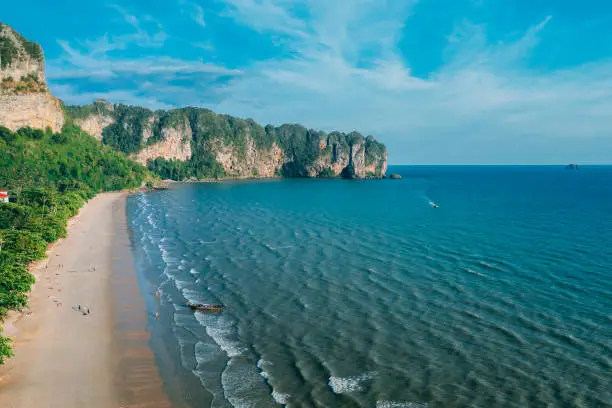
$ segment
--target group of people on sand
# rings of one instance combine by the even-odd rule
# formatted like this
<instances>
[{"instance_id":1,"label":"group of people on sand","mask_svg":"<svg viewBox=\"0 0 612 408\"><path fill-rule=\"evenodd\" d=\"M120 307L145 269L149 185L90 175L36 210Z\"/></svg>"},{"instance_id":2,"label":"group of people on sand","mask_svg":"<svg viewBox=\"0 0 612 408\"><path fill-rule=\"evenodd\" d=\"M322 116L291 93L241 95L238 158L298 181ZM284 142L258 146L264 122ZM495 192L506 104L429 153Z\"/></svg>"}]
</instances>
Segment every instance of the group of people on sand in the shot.
<instances>
[{"instance_id":1,"label":"group of people on sand","mask_svg":"<svg viewBox=\"0 0 612 408\"><path fill-rule=\"evenodd\" d=\"M77 310L81 312L84 315L89 315L90 313L90 311L89 307L85 306L83 306L79 304L77 308Z\"/></svg>"}]
</instances>

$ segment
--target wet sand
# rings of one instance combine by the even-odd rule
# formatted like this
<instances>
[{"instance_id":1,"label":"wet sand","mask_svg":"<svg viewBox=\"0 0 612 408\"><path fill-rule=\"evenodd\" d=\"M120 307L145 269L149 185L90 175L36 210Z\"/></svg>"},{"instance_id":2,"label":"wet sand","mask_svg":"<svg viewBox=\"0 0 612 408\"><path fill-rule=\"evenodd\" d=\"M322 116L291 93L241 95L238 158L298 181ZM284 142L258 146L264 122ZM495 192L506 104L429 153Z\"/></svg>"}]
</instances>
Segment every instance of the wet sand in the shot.
<instances>
[{"instance_id":1,"label":"wet sand","mask_svg":"<svg viewBox=\"0 0 612 408\"><path fill-rule=\"evenodd\" d=\"M12 317L6 325L4 334L13 338L15 356L0 368L0 407L6 408L47 407L51 408L144 407L171 407L164 393L153 355L148 346L149 334L146 329L147 317L131 260L125 211L125 193L104 193L94 198L70 221L67 238L56 243L48 252L48 259L33 266L32 271L38 279L32 292L29 311ZM79 311L78 305L90 309L89 315Z\"/></svg>"}]
</instances>

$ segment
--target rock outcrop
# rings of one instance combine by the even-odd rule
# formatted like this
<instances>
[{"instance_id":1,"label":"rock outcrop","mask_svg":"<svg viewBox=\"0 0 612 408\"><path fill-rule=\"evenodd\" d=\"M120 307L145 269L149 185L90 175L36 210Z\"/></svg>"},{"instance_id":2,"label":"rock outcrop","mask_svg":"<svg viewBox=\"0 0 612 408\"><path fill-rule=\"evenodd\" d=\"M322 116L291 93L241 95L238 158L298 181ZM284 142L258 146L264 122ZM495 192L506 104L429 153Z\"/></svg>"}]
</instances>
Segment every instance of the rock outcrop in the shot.
<instances>
[{"instance_id":1,"label":"rock outcrop","mask_svg":"<svg viewBox=\"0 0 612 408\"><path fill-rule=\"evenodd\" d=\"M81 117L74 117L74 123L90 135L101 141L103 137L102 133L105 128L115 123L116 119L113 115L114 107L111 103L103 99L97 99L93 105L90 106L93 108Z\"/></svg>"},{"instance_id":2,"label":"rock outcrop","mask_svg":"<svg viewBox=\"0 0 612 408\"><path fill-rule=\"evenodd\" d=\"M365 137L356 132L347 134L339 132L328 133L308 129L300 125L284 125L277 127L269 125L264 128L249 119L245 120L226 115L219 115L207 109L189 108L155 112L141 108L110 104L106 101L96 101L93 105L66 107L68 113L87 133L128 154L140 163L148 164L158 158L188 162L189 169L177 169L177 163L170 164L172 171L162 172L164 177L209 177L211 169L220 170L224 176L237 177L271 177L275 176L308 177L380 178L385 176L387 168L387 152L385 147L371 136ZM158 161L153 170L169 167L167 163Z\"/></svg>"},{"instance_id":3,"label":"rock outcrop","mask_svg":"<svg viewBox=\"0 0 612 408\"><path fill-rule=\"evenodd\" d=\"M167 159L174 159L182 161L189 160L192 155L191 148L192 132L188 121L185 120L173 127L168 126L161 128L161 140L151 144L146 144L143 149L131 155L134 160L146 166L148 161L160 157ZM152 136L152 125L156 122L154 117L150 117L145 123L142 130L143 134L143 139L146 143Z\"/></svg>"},{"instance_id":4,"label":"rock outcrop","mask_svg":"<svg viewBox=\"0 0 612 408\"><path fill-rule=\"evenodd\" d=\"M27 126L44 129L49 127L55 132L61 130L64 120L61 103L48 92L45 78L43 53L41 48L38 44L28 41L8 25L0 23L0 125L15 130Z\"/></svg>"}]
</instances>

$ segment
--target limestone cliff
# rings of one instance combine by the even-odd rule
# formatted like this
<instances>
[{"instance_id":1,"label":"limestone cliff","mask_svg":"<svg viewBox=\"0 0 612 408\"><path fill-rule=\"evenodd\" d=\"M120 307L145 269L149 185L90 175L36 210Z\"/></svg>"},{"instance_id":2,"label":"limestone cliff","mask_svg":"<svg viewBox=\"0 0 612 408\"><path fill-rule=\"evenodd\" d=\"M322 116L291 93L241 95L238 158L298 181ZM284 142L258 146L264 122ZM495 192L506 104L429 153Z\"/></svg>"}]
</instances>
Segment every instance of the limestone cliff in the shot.
<instances>
[{"instance_id":1,"label":"limestone cliff","mask_svg":"<svg viewBox=\"0 0 612 408\"><path fill-rule=\"evenodd\" d=\"M103 137L102 133L105 128L115 123L116 119L112 114L114 110L114 106L106 100L100 99L90 106L93 107L85 115L74 117L74 123L90 135L101 141Z\"/></svg>"},{"instance_id":2,"label":"limestone cliff","mask_svg":"<svg viewBox=\"0 0 612 408\"><path fill-rule=\"evenodd\" d=\"M385 176L387 165L387 152L385 147L371 136L365 137L356 132L347 134L339 132L327 133L308 129L300 125L262 126L249 119L245 120L227 115L219 115L207 109L189 108L155 112L142 108L111 104L105 101L97 101L93 105L66 107L67 113L85 130L93 136L126 153L165 177L175 178L223 176L240 177L270 177L282 175L290 177L319 177L380 178Z\"/></svg>"},{"instance_id":3,"label":"limestone cliff","mask_svg":"<svg viewBox=\"0 0 612 408\"><path fill-rule=\"evenodd\" d=\"M53 131L60 131L64 122L64 118L60 102L49 93L46 83L44 69L44 58L41 47L37 44L27 40L8 25L0 23L0 124L12 130L27 126L44 129L49 126Z\"/></svg>"},{"instance_id":4,"label":"limestone cliff","mask_svg":"<svg viewBox=\"0 0 612 408\"><path fill-rule=\"evenodd\" d=\"M153 160L158 157L163 157L167 159L174 159L184 161L188 160L192 157L191 146L192 132L188 121L184 120L173 127L167 126L161 128L161 137L159 141L151 144L146 144L144 148L135 153L133 153L131 157L140 163L146 166L149 160ZM157 122L155 117L151 117L145 122L147 126L143 126L143 139L146 143L152 136L152 126Z\"/></svg>"}]
</instances>

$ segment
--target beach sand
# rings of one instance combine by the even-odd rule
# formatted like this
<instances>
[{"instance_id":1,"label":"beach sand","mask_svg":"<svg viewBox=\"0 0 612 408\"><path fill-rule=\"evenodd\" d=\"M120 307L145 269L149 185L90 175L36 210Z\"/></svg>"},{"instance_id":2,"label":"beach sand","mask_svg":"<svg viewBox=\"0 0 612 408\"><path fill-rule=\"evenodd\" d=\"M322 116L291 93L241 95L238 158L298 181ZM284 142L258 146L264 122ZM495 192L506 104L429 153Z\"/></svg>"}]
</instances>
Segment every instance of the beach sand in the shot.
<instances>
[{"instance_id":1,"label":"beach sand","mask_svg":"<svg viewBox=\"0 0 612 408\"><path fill-rule=\"evenodd\" d=\"M164 393L152 352L148 347L147 317L130 256L125 211L125 193L105 193L95 197L69 222L68 237L56 243L48 252L48 259L33 266L32 271L38 278L31 295L29 311L15 316L6 325L4 334L13 338L15 356L0 368L0 408L26 408L39 407L60 408L158 407L170 407ZM79 305L91 311L85 315L77 309ZM123 264L122 271L115 270Z\"/></svg>"}]
</instances>

